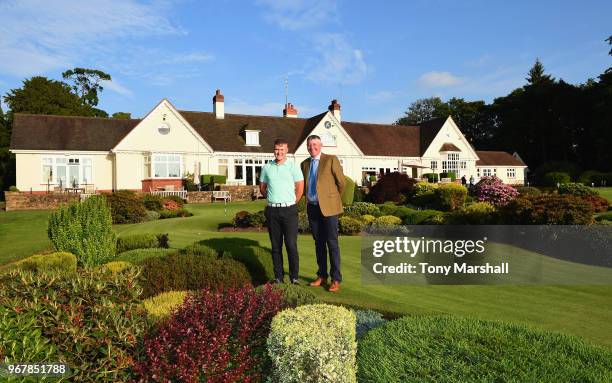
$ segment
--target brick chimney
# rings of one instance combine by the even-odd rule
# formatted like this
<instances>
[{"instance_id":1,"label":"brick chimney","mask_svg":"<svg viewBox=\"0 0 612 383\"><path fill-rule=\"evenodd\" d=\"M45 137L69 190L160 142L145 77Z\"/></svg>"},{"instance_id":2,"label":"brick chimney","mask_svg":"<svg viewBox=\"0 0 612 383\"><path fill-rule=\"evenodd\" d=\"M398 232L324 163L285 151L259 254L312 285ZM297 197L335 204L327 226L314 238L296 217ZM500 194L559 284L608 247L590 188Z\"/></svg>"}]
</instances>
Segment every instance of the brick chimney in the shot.
<instances>
[{"instance_id":1,"label":"brick chimney","mask_svg":"<svg viewBox=\"0 0 612 383\"><path fill-rule=\"evenodd\" d=\"M341 107L337 100L335 99L331 101L331 103L328 108L333 114L334 116L338 121L339 122L341 122Z\"/></svg>"},{"instance_id":2,"label":"brick chimney","mask_svg":"<svg viewBox=\"0 0 612 383\"><path fill-rule=\"evenodd\" d=\"M224 119L224 97L221 93L220 89L217 89L215 94L213 97L213 111L217 119Z\"/></svg>"},{"instance_id":3,"label":"brick chimney","mask_svg":"<svg viewBox=\"0 0 612 383\"><path fill-rule=\"evenodd\" d=\"M292 118L297 118L298 116L298 111L294 106L292 103L287 103L285 106L284 110L283 108L283 117Z\"/></svg>"}]
</instances>

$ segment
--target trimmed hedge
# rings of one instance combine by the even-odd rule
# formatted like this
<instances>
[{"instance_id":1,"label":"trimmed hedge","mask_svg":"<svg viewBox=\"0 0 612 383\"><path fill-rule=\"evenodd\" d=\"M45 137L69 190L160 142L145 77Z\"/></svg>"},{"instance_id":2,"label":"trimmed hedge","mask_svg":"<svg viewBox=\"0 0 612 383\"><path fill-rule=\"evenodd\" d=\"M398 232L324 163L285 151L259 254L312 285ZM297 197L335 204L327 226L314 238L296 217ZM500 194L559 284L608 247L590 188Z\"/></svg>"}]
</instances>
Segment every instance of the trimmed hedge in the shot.
<instances>
[{"instance_id":1,"label":"trimmed hedge","mask_svg":"<svg viewBox=\"0 0 612 383\"><path fill-rule=\"evenodd\" d=\"M356 323L355 314L346 308L324 304L300 306L294 309L285 310L276 315L272 321L271 330L267 343L269 355L273 365L272 380L285 383L311 383L320 382L351 383L356 382L356 372L355 359L357 345L355 339L355 329Z\"/></svg>"},{"instance_id":2,"label":"trimmed hedge","mask_svg":"<svg viewBox=\"0 0 612 383\"><path fill-rule=\"evenodd\" d=\"M559 194L566 195L564 194L578 196L580 197L596 196L600 193L580 183L565 183L559 185L558 190Z\"/></svg>"},{"instance_id":3,"label":"trimmed hedge","mask_svg":"<svg viewBox=\"0 0 612 383\"><path fill-rule=\"evenodd\" d=\"M357 358L359 381L376 383L433 381L438 382L608 382L612 380L612 353L606 349L592 345L574 337L529 328L523 325L448 316L419 316L401 318L369 332L360 340Z\"/></svg>"},{"instance_id":4,"label":"trimmed hedge","mask_svg":"<svg viewBox=\"0 0 612 383\"><path fill-rule=\"evenodd\" d=\"M271 285L272 289L281 293L286 307L294 307L313 304L320 303L319 298L310 290L299 285L287 284L275 284ZM266 291L268 285L263 285L256 288L256 291L262 293Z\"/></svg>"},{"instance_id":5,"label":"trimmed hedge","mask_svg":"<svg viewBox=\"0 0 612 383\"><path fill-rule=\"evenodd\" d=\"M457 210L461 208L465 202L467 195L467 190L464 186L452 183L448 184L441 184L434 192L436 203L438 207L442 210L449 211L453 211Z\"/></svg>"},{"instance_id":6,"label":"trimmed hedge","mask_svg":"<svg viewBox=\"0 0 612 383\"><path fill-rule=\"evenodd\" d=\"M193 216L193 214L187 210L183 208L176 210L164 210L160 211L160 219L165 219L183 217L188 217Z\"/></svg>"},{"instance_id":7,"label":"trimmed hedge","mask_svg":"<svg viewBox=\"0 0 612 383\"><path fill-rule=\"evenodd\" d=\"M138 265L144 261L145 259L165 256L169 254L176 253L176 250L172 249L156 248L151 248L147 249L136 249L132 250L122 253L118 254L114 261L123 261Z\"/></svg>"},{"instance_id":8,"label":"trimmed hedge","mask_svg":"<svg viewBox=\"0 0 612 383\"><path fill-rule=\"evenodd\" d=\"M343 206L347 206L352 204L354 200L355 191L356 187L356 183L349 177L345 175L345 187L342 193L341 198Z\"/></svg>"},{"instance_id":9,"label":"trimmed hedge","mask_svg":"<svg viewBox=\"0 0 612 383\"><path fill-rule=\"evenodd\" d=\"M103 265L106 269L112 273L118 273L122 272L131 267L134 265L130 263L125 261L112 261Z\"/></svg>"},{"instance_id":10,"label":"trimmed hedge","mask_svg":"<svg viewBox=\"0 0 612 383\"><path fill-rule=\"evenodd\" d=\"M137 223L142 222L146 217L146 210L142 200L135 192L128 190L120 190L112 193L104 194L109 205L112 216L112 220L114 224Z\"/></svg>"},{"instance_id":11,"label":"trimmed hedge","mask_svg":"<svg viewBox=\"0 0 612 383\"><path fill-rule=\"evenodd\" d=\"M450 217L450 223L455 224L486 225L495 224L498 220L496 208L488 202L478 202L469 205L457 212L453 213Z\"/></svg>"},{"instance_id":12,"label":"trimmed hedge","mask_svg":"<svg viewBox=\"0 0 612 383\"><path fill-rule=\"evenodd\" d=\"M456 172L443 172L441 173L440 174L440 179L446 178L450 178L452 180L450 181L455 181L457 177L456 174Z\"/></svg>"},{"instance_id":13,"label":"trimmed hedge","mask_svg":"<svg viewBox=\"0 0 612 383\"><path fill-rule=\"evenodd\" d=\"M232 259L223 258L214 260L196 255L182 254L170 254L165 256L145 259L139 264L143 267L142 274L143 297L147 298L166 291L210 289L224 289L238 287L252 283L247 269L243 264Z\"/></svg>"},{"instance_id":14,"label":"trimmed hedge","mask_svg":"<svg viewBox=\"0 0 612 383\"><path fill-rule=\"evenodd\" d=\"M567 225L585 225L593 223L593 207L589 202L582 198L569 195L546 194L535 197L523 197L515 199L505 206L500 209L500 216L504 224L539 224L546 225L550 224Z\"/></svg>"},{"instance_id":15,"label":"trimmed hedge","mask_svg":"<svg viewBox=\"0 0 612 383\"><path fill-rule=\"evenodd\" d=\"M68 275L76 273L77 267L77 259L75 255L67 252L54 252L56 253L40 254L36 254L11 264L8 270L17 269L39 273L49 272L54 273L58 273L62 275Z\"/></svg>"},{"instance_id":16,"label":"trimmed hedge","mask_svg":"<svg viewBox=\"0 0 612 383\"><path fill-rule=\"evenodd\" d=\"M254 284L262 284L275 279L273 266L272 255L270 250L257 246L252 246L234 250L231 253L231 257L235 260L245 265L249 273Z\"/></svg>"},{"instance_id":17,"label":"trimmed hedge","mask_svg":"<svg viewBox=\"0 0 612 383\"><path fill-rule=\"evenodd\" d=\"M155 322L169 317L172 312L182 305L189 292L187 291L168 291L147 299L143 301L143 306L147 313Z\"/></svg>"},{"instance_id":18,"label":"trimmed hedge","mask_svg":"<svg viewBox=\"0 0 612 383\"><path fill-rule=\"evenodd\" d=\"M110 260L115 256L116 246L116 236L112 229L111 215L104 198L100 196L92 196L82 202L76 202L58 209L51 213L49 217L47 233L56 250L75 254L79 265L100 265Z\"/></svg>"},{"instance_id":19,"label":"trimmed hedge","mask_svg":"<svg viewBox=\"0 0 612 383\"><path fill-rule=\"evenodd\" d=\"M404 225L411 225L426 224L431 223L431 219L437 219L434 217L441 217L444 213L440 211L436 210L414 210L414 211L406 215L403 222Z\"/></svg>"},{"instance_id":20,"label":"trimmed hedge","mask_svg":"<svg viewBox=\"0 0 612 383\"><path fill-rule=\"evenodd\" d=\"M117 238L116 250L117 254L122 253L130 250L137 249L151 248L160 247L156 234L145 233L147 234L135 234Z\"/></svg>"},{"instance_id":21,"label":"trimmed hedge","mask_svg":"<svg viewBox=\"0 0 612 383\"><path fill-rule=\"evenodd\" d=\"M348 215L360 216L368 214L376 217L380 216L380 212L379 208L375 204L367 202L356 202L352 205L344 208L344 213Z\"/></svg>"},{"instance_id":22,"label":"trimmed hedge","mask_svg":"<svg viewBox=\"0 0 612 383\"><path fill-rule=\"evenodd\" d=\"M436 183L439 181L439 177L437 173L424 173L423 175L422 173L422 178L427 178L429 183Z\"/></svg>"}]
</instances>

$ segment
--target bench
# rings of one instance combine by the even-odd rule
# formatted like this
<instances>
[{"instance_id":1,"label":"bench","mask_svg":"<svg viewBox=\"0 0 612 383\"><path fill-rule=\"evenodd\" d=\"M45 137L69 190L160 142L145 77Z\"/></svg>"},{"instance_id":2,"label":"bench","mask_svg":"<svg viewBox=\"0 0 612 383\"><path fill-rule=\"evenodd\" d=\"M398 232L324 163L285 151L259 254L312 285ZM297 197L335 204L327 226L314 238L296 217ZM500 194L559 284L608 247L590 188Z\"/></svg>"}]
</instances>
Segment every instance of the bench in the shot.
<instances>
[{"instance_id":1,"label":"bench","mask_svg":"<svg viewBox=\"0 0 612 383\"><path fill-rule=\"evenodd\" d=\"M224 200L226 202L231 202L231 196L229 191L213 191L213 196L212 194L213 201L220 199Z\"/></svg>"}]
</instances>

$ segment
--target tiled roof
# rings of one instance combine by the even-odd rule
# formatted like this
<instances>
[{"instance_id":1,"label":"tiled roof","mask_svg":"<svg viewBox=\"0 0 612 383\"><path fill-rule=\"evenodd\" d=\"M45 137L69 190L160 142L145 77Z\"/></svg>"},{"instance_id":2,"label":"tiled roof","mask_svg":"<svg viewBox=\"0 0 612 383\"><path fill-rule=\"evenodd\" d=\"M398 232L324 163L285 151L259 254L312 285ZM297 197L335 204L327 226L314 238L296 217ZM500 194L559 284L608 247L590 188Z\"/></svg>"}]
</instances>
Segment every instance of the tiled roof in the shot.
<instances>
[{"instance_id":1,"label":"tiled roof","mask_svg":"<svg viewBox=\"0 0 612 383\"><path fill-rule=\"evenodd\" d=\"M419 127L413 126L391 125L358 123L352 122L341 122L342 126L365 155L378 156L389 156L416 157L420 157L419 138L420 131Z\"/></svg>"},{"instance_id":2,"label":"tiled roof","mask_svg":"<svg viewBox=\"0 0 612 383\"><path fill-rule=\"evenodd\" d=\"M480 159L476 162L476 166L508 166L506 165L515 166L526 166L526 164L516 157L509 153L501 151L476 151L476 153Z\"/></svg>"},{"instance_id":3,"label":"tiled roof","mask_svg":"<svg viewBox=\"0 0 612 383\"><path fill-rule=\"evenodd\" d=\"M141 121L136 119L117 119L86 117L23 114L16 113L14 117L10 149L28 150L62 150L85 151L107 151L114 147L128 132Z\"/></svg>"}]
</instances>

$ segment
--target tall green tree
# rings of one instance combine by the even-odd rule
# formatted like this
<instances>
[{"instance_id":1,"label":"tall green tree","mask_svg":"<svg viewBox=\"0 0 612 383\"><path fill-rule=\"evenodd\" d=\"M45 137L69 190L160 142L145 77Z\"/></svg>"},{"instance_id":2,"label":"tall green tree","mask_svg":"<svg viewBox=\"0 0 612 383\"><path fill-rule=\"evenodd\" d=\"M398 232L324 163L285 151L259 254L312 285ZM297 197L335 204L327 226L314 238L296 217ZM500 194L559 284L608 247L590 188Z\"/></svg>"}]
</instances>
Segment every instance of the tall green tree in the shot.
<instances>
[{"instance_id":1,"label":"tall green tree","mask_svg":"<svg viewBox=\"0 0 612 383\"><path fill-rule=\"evenodd\" d=\"M98 92L103 92L103 86L101 85L101 81L111 81L111 76L103 71L78 67L66 71L62 73L63 79L71 82L73 91L82 99L84 103L92 107L96 107L99 103Z\"/></svg>"},{"instance_id":2,"label":"tall green tree","mask_svg":"<svg viewBox=\"0 0 612 383\"><path fill-rule=\"evenodd\" d=\"M84 103L72 90L67 84L40 76L36 76L29 79L23 80L23 87L10 90L4 98L10 109L10 114L19 113L25 113L55 115L84 116L100 116L90 105Z\"/></svg>"},{"instance_id":3,"label":"tall green tree","mask_svg":"<svg viewBox=\"0 0 612 383\"><path fill-rule=\"evenodd\" d=\"M450 114L449 106L438 97L431 97L429 98L419 99L411 104L403 117L399 118L395 123L399 125L417 125L421 123L435 118L446 117Z\"/></svg>"},{"instance_id":4,"label":"tall green tree","mask_svg":"<svg viewBox=\"0 0 612 383\"><path fill-rule=\"evenodd\" d=\"M536 58L536 60L533 66L528 73L528 77L525 78L529 85L536 85L534 86L540 85L544 83L550 83L555 80L549 75L545 74L545 70L543 65L539 59L540 58Z\"/></svg>"},{"instance_id":5,"label":"tall green tree","mask_svg":"<svg viewBox=\"0 0 612 383\"><path fill-rule=\"evenodd\" d=\"M116 112L112 114L112 118L119 119L131 119L131 113L127 112Z\"/></svg>"}]
</instances>

